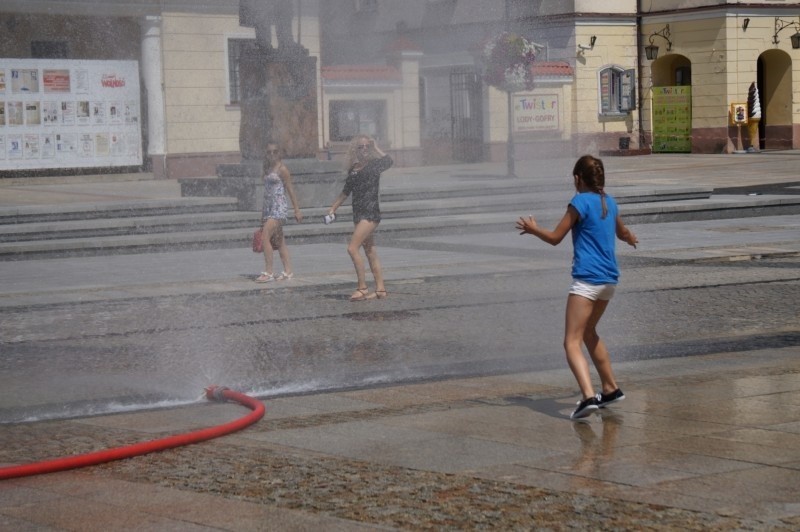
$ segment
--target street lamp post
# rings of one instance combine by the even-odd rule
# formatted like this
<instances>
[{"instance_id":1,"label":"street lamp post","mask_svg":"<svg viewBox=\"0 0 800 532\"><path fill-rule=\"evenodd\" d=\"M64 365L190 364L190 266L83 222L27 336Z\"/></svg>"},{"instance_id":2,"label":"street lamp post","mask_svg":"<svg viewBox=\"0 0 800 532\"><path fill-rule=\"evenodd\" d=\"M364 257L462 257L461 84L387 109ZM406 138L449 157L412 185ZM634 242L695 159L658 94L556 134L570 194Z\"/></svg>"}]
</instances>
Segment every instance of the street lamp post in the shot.
<instances>
[{"instance_id":1,"label":"street lamp post","mask_svg":"<svg viewBox=\"0 0 800 532\"><path fill-rule=\"evenodd\" d=\"M516 177L515 170L515 163L514 158L515 154L513 134L513 118L512 95L511 91L507 89L507 121L508 125L507 132L507 177ZM510 31L510 0L505 0L504 24L506 32Z\"/></svg>"}]
</instances>

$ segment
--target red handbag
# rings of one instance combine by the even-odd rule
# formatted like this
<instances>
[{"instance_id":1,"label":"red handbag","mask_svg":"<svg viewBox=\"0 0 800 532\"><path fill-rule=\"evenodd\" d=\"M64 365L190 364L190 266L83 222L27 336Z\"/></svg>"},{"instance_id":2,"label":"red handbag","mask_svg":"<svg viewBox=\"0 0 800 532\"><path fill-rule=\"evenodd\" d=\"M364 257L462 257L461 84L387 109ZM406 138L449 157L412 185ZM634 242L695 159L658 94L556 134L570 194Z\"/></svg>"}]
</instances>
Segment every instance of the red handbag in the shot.
<instances>
[{"instance_id":1,"label":"red handbag","mask_svg":"<svg viewBox=\"0 0 800 532\"><path fill-rule=\"evenodd\" d=\"M252 242L252 251L256 253L263 253L263 228L259 226L255 231L253 235Z\"/></svg>"}]
</instances>

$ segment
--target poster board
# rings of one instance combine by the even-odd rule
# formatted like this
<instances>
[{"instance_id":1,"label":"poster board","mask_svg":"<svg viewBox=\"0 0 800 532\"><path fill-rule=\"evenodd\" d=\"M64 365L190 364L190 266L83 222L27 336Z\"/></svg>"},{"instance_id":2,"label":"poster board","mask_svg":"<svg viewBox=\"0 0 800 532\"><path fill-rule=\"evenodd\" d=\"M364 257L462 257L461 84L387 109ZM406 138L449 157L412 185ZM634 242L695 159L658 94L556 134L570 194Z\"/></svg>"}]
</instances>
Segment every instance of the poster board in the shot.
<instances>
[{"instance_id":1,"label":"poster board","mask_svg":"<svg viewBox=\"0 0 800 532\"><path fill-rule=\"evenodd\" d=\"M102 61L46 59L0 59L0 170L137 166L142 165L142 147L139 72L137 61Z\"/></svg>"},{"instance_id":2,"label":"poster board","mask_svg":"<svg viewBox=\"0 0 800 532\"><path fill-rule=\"evenodd\" d=\"M513 133L519 133L537 131L560 130L560 115L559 94L513 94Z\"/></svg>"},{"instance_id":3,"label":"poster board","mask_svg":"<svg viewBox=\"0 0 800 532\"><path fill-rule=\"evenodd\" d=\"M667 87L653 87L652 91L653 97L652 120L653 126L653 139L652 152L657 153L690 153L692 148L691 141L692 122L691 111L691 86L669 86Z\"/></svg>"}]
</instances>

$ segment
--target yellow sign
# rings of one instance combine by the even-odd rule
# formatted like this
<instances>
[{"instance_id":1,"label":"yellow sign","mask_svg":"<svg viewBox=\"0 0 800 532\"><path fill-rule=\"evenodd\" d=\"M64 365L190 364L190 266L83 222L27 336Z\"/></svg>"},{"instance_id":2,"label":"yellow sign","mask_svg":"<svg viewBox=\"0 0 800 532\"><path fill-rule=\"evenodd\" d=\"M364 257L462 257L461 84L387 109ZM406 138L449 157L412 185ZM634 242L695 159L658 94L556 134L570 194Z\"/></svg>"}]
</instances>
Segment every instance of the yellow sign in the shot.
<instances>
[{"instance_id":1,"label":"yellow sign","mask_svg":"<svg viewBox=\"0 0 800 532\"><path fill-rule=\"evenodd\" d=\"M691 106L691 86L686 86L653 87L653 152L658 153L690 153L692 148L691 137L692 129Z\"/></svg>"}]
</instances>

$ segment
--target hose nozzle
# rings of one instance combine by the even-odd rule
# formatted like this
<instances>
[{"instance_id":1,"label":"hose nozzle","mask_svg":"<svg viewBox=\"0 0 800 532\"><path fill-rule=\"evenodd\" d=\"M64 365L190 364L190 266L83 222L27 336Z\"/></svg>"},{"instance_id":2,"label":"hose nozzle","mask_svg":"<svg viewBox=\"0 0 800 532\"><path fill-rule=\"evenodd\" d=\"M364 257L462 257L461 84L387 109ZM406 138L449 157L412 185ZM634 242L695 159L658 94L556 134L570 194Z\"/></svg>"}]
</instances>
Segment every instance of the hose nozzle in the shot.
<instances>
[{"instance_id":1,"label":"hose nozzle","mask_svg":"<svg viewBox=\"0 0 800 532\"><path fill-rule=\"evenodd\" d=\"M221 401L219 402L226 401L226 399L223 395L225 391L229 390L229 388L222 386L212 385L204 389L208 400Z\"/></svg>"}]
</instances>

